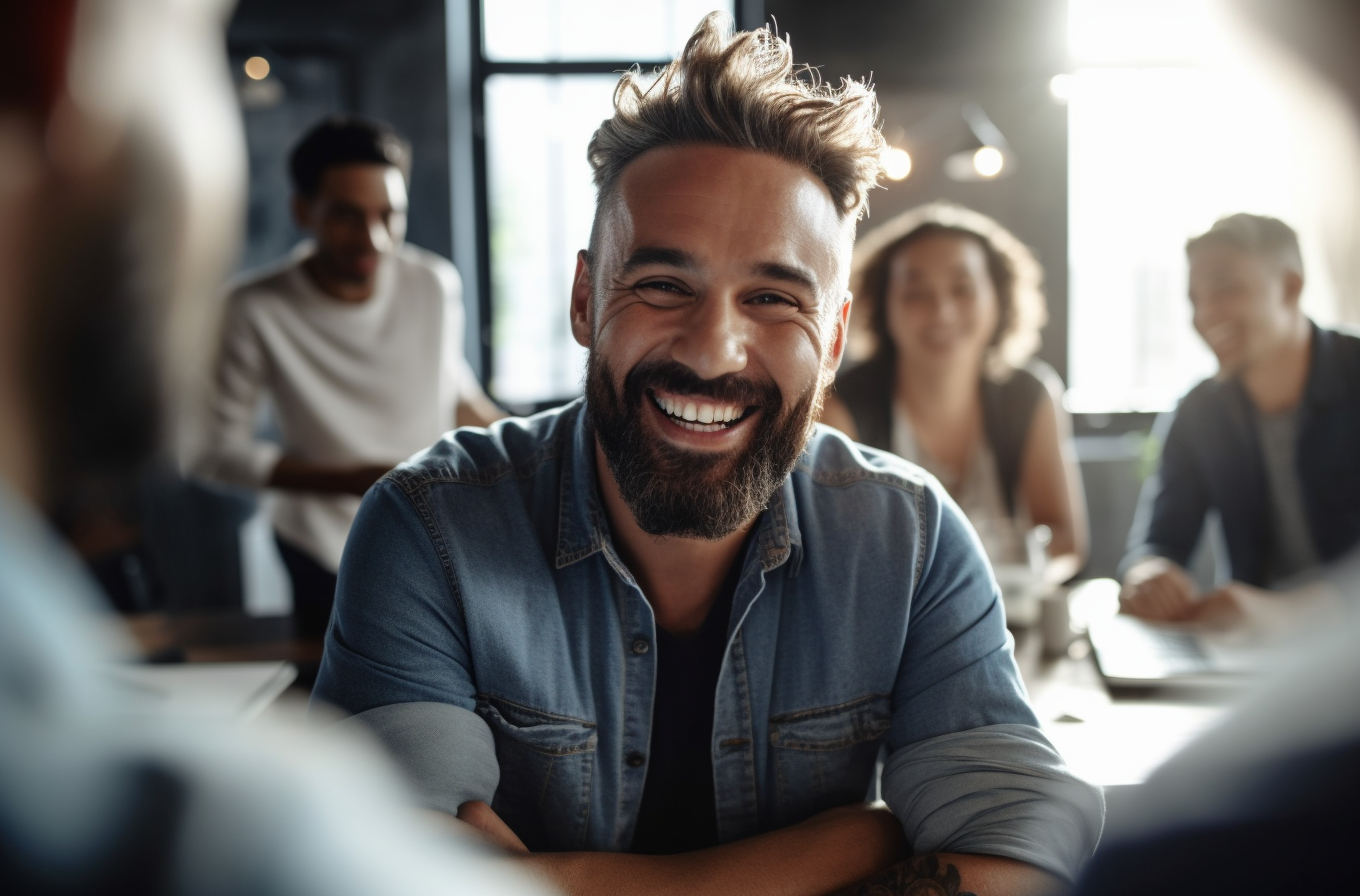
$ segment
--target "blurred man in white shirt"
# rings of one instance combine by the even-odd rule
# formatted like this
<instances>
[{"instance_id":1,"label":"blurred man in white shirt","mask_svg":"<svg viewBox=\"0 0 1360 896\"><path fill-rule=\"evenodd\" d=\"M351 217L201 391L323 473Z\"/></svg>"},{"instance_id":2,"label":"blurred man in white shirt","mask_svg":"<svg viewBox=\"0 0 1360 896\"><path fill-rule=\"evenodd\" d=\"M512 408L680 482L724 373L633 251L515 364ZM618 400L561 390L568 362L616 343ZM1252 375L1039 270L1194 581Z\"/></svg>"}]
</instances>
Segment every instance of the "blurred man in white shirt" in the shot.
<instances>
[{"instance_id":1,"label":"blurred man in white shirt","mask_svg":"<svg viewBox=\"0 0 1360 896\"><path fill-rule=\"evenodd\" d=\"M195 464L199 475L253 488L278 490L270 511L281 554L292 579L295 613L303 632L322 632L329 616L342 549L362 495L386 471L457 425L483 425L503 415L486 397L463 355L464 316L459 275L448 260L405 243L410 144L386 125L354 117L332 117L317 124L299 141L290 158L294 218L312 236L285 258L238 281L229 294L206 453ZM282 438L279 443L256 436L259 405L268 398Z\"/></svg>"}]
</instances>

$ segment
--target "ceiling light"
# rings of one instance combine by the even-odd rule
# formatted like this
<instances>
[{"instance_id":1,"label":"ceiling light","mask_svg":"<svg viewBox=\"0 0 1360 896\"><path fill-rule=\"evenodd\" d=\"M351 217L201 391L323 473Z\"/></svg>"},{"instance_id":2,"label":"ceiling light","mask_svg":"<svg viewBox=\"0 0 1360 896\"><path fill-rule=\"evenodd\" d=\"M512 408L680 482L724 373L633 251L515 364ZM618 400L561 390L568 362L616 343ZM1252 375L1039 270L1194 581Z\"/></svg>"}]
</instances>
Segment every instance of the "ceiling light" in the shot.
<instances>
[{"instance_id":1,"label":"ceiling light","mask_svg":"<svg viewBox=\"0 0 1360 896\"><path fill-rule=\"evenodd\" d=\"M973 167L979 176L986 179L994 178L1004 170L1005 160L1002 151L992 146L983 146L975 151L972 158Z\"/></svg>"},{"instance_id":2,"label":"ceiling light","mask_svg":"<svg viewBox=\"0 0 1360 896\"><path fill-rule=\"evenodd\" d=\"M888 147L884 153L881 161L887 178L894 181L900 181L905 179L910 175L912 168L912 158L906 150L898 147Z\"/></svg>"}]
</instances>

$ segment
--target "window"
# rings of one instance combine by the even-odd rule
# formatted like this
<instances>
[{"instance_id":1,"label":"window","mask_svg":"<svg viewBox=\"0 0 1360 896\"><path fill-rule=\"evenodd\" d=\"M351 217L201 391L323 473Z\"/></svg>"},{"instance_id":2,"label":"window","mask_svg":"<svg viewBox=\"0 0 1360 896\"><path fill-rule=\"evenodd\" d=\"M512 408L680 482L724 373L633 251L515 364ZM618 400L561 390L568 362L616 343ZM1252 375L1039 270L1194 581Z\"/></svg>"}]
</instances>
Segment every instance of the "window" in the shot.
<instances>
[{"instance_id":1,"label":"window","mask_svg":"<svg viewBox=\"0 0 1360 896\"><path fill-rule=\"evenodd\" d=\"M1277 216L1299 231L1307 273L1304 310L1324 324L1334 319L1334 292L1321 239L1326 187L1296 101L1275 71L1263 70L1259 58L1243 59L1240 35L1206 3L1192 0L1071 0L1069 37L1074 58L1086 64L1074 71L1069 106L1069 185L1070 245L1069 408L1080 413L1168 410L1192 384L1215 371L1215 362L1191 327L1184 240L1207 229L1218 217L1240 211Z\"/></svg>"},{"instance_id":2,"label":"window","mask_svg":"<svg viewBox=\"0 0 1360 896\"><path fill-rule=\"evenodd\" d=\"M492 389L500 400L524 404L570 396L580 388L585 352L569 333L568 300L578 250L587 246L593 213L595 196L585 149L596 127L611 114L615 75L494 75L486 80L486 126L491 265L493 365Z\"/></svg>"},{"instance_id":3,"label":"window","mask_svg":"<svg viewBox=\"0 0 1360 896\"><path fill-rule=\"evenodd\" d=\"M485 191L480 231L486 234L481 320L489 320L489 386L495 398L523 407L560 400L580 393L586 351L576 344L569 330L568 304L577 251L587 245L594 209L595 194L585 149L597 125L612 113L612 95L620 71L635 63L648 70L676 56L703 15L724 5L707 0L487 0L472 13L480 16L480 51L474 90L481 89L484 144L479 176ZM742 3L744 17L757 17L752 3Z\"/></svg>"}]
</instances>

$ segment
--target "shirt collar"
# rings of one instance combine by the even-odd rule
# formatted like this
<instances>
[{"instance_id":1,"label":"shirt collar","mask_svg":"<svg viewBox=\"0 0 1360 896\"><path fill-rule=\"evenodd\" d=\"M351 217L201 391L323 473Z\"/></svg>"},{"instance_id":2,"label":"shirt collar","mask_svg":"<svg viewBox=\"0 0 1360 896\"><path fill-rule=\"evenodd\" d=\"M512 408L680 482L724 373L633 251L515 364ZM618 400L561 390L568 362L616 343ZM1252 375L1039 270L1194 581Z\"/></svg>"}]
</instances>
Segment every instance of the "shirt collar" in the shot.
<instances>
[{"instance_id":1,"label":"shirt collar","mask_svg":"<svg viewBox=\"0 0 1360 896\"><path fill-rule=\"evenodd\" d=\"M608 520L601 503L595 466L594 433L584 399L579 399L574 407L576 418L570 430L570 449L562 469L559 499L559 533L555 568L561 569L602 550L609 540Z\"/></svg>"},{"instance_id":2,"label":"shirt collar","mask_svg":"<svg viewBox=\"0 0 1360 896\"><path fill-rule=\"evenodd\" d=\"M595 460L595 438L585 401L581 398L575 407L576 417L570 433L570 451L562 470L559 498L559 525L556 568L561 569L602 550L610 542L609 525L600 497ZM756 523L755 539L763 571L768 572L792 558L791 574L796 575L801 565L802 543L791 474L774 493L769 504Z\"/></svg>"}]
</instances>

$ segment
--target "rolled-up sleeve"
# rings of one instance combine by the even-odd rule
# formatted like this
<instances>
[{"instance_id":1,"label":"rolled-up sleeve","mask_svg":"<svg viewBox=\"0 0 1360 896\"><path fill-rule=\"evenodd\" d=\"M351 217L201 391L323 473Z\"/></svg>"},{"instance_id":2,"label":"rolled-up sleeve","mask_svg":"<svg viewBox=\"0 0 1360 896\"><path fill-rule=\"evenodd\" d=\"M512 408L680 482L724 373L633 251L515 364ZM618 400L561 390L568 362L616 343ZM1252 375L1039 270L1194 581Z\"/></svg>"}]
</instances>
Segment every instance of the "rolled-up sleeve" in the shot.
<instances>
[{"instance_id":1,"label":"rolled-up sleeve","mask_svg":"<svg viewBox=\"0 0 1360 896\"><path fill-rule=\"evenodd\" d=\"M394 704L374 708L339 722L334 728L341 731L358 726L376 736L405 777L422 806L455 815L463 803L474 800L490 803L500 781L493 736L487 724L476 714L449 704L422 702Z\"/></svg>"},{"instance_id":2,"label":"rolled-up sleeve","mask_svg":"<svg viewBox=\"0 0 1360 896\"><path fill-rule=\"evenodd\" d=\"M914 592L909 629L894 699L888 758L882 780L883 797L900 820L915 853L958 852L1015 858L1073 881L1095 848L1103 824L1104 804L1101 789L1074 776L1039 728L1016 667L997 588L976 537L954 504L932 492L926 499L926 558Z\"/></svg>"},{"instance_id":3,"label":"rolled-up sleeve","mask_svg":"<svg viewBox=\"0 0 1360 896\"><path fill-rule=\"evenodd\" d=\"M475 712L476 696L463 616L454 581L416 509L400 487L383 479L366 495L348 540L340 571L335 605L313 698L353 716L346 724L363 724L376 735L405 773L423 805L451 812L468 799L490 800L500 778L493 738L485 722Z\"/></svg>"},{"instance_id":4,"label":"rolled-up sleeve","mask_svg":"<svg viewBox=\"0 0 1360 896\"><path fill-rule=\"evenodd\" d=\"M884 772L884 798L901 822L915 853L952 852L1002 856L1024 861L1072 880L1095 849L1103 823L1103 799L1099 789L1071 775L1061 757L1036 727L1005 723L945 735L902 748L891 755Z\"/></svg>"}]
</instances>

